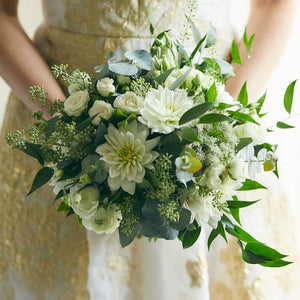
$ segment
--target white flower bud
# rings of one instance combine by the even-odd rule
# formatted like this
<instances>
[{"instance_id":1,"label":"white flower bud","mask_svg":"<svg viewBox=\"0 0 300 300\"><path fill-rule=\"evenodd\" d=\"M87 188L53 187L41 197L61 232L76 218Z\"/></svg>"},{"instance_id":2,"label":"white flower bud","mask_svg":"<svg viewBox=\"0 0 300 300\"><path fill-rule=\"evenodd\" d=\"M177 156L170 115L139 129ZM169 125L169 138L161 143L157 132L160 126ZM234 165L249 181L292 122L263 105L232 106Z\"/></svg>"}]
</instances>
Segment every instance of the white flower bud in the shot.
<instances>
[{"instance_id":1,"label":"white flower bud","mask_svg":"<svg viewBox=\"0 0 300 300\"><path fill-rule=\"evenodd\" d=\"M93 116L97 114L97 115L93 121L91 122L95 125L99 125L100 121L101 121L101 117L107 120L110 118L114 110L111 104L107 103L104 101L100 100L96 100L91 108L90 107L89 114L91 116Z\"/></svg>"},{"instance_id":2,"label":"white flower bud","mask_svg":"<svg viewBox=\"0 0 300 300\"><path fill-rule=\"evenodd\" d=\"M89 99L89 94L87 90L83 90L85 91L79 91L74 93L67 98L64 103L64 110L69 116L73 116L77 117L81 115L81 114L87 107Z\"/></svg>"},{"instance_id":3,"label":"white flower bud","mask_svg":"<svg viewBox=\"0 0 300 300\"><path fill-rule=\"evenodd\" d=\"M107 97L115 92L114 80L110 78L106 77L98 81L96 86L98 93L104 97Z\"/></svg>"}]
</instances>

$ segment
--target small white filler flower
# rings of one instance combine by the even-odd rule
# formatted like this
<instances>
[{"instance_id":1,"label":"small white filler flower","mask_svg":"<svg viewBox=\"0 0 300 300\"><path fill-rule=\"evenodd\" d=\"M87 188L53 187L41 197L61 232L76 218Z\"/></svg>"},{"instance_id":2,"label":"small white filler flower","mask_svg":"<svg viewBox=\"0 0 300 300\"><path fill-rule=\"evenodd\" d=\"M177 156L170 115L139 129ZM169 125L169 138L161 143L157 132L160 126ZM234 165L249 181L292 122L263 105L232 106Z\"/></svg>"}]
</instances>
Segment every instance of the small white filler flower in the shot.
<instances>
[{"instance_id":1,"label":"small white filler flower","mask_svg":"<svg viewBox=\"0 0 300 300\"><path fill-rule=\"evenodd\" d=\"M109 169L108 185L112 191L119 189L121 187L122 189L130 194L134 194L136 186L136 183L140 183L143 181L145 174L145 168L152 168L152 161L160 155L156 152L151 150L158 144L159 138L155 138L150 140L146 140L149 133L147 127L139 123L134 119L126 128L122 127L118 129L110 124L108 128L108 133L105 137L107 142L97 147L96 152L102 156Z\"/></svg>"}]
</instances>

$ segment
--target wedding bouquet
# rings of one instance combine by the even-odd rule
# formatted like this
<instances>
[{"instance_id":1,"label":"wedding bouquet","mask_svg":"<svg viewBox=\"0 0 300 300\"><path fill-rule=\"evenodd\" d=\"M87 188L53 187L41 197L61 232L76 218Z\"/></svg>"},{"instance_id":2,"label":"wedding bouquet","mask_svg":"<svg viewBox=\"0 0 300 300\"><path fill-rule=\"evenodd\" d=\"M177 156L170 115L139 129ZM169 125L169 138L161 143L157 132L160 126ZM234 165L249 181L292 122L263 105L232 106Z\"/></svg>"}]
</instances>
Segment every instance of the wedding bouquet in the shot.
<instances>
[{"instance_id":1,"label":"wedding bouquet","mask_svg":"<svg viewBox=\"0 0 300 300\"><path fill-rule=\"evenodd\" d=\"M41 111L34 112L35 125L6 136L8 143L37 159L42 166L33 182L29 195L49 181L56 195L54 202L60 201L57 211L76 215L80 224L99 234L111 234L118 228L121 246L126 247L137 237L160 238L171 240L177 238L182 242L183 248L191 247L198 238L203 226L211 226L211 232L208 241L208 248L219 234L226 240L226 233L237 238L244 261L270 267L284 266L290 262L282 260L285 256L255 239L242 229L238 210L253 204L258 201L239 201L237 193L241 191L266 188L254 180L255 174L261 170L277 172L276 147L266 142L267 129L259 121L265 115L260 112L266 95L249 105L245 83L236 101L225 91L224 80L233 74L232 65L222 60L203 57L203 50L213 46L217 39L213 28L202 38L190 19L196 46L190 55L181 43L170 39L167 32L160 33L155 39L149 52L144 50L127 51L122 59L114 53L110 54L105 64L95 67L96 77L92 79L87 73L76 70L69 75L66 64L52 67L53 75L68 85L69 97L64 101L50 102L43 88L35 86L30 89L31 99L47 107L52 119L45 120ZM290 113L292 103L294 82L286 90L284 102L286 110ZM233 41L231 54L234 62L241 63L237 46ZM246 47L250 52L253 35L249 40L245 31L244 41ZM287 128L292 126L278 121L277 127Z\"/></svg>"}]
</instances>

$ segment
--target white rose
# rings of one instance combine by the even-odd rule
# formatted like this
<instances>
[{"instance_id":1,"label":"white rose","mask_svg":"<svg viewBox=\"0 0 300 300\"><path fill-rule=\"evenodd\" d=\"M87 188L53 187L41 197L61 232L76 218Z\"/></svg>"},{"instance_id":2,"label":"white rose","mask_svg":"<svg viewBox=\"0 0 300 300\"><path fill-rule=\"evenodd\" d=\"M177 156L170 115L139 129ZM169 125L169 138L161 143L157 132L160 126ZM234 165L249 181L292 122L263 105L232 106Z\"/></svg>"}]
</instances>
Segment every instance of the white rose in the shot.
<instances>
[{"instance_id":1,"label":"white rose","mask_svg":"<svg viewBox=\"0 0 300 300\"><path fill-rule=\"evenodd\" d=\"M228 169L229 174L236 180L243 181L245 176L246 164L241 158L236 158L231 161L231 162Z\"/></svg>"},{"instance_id":2,"label":"white rose","mask_svg":"<svg viewBox=\"0 0 300 300\"><path fill-rule=\"evenodd\" d=\"M91 79L87 74L86 77L70 84L68 88L68 91L70 95L78 91L85 90L83 89L88 89L88 88L91 83Z\"/></svg>"},{"instance_id":3,"label":"white rose","mask_svg":"<svg viewBox=\"0 0 300 300\"><path fill-rule=\"evenodd\" d=\"M99 207L95 213L94 215L89 218L83 218L82 223L83 225L86 229L94 231L96 233L100 234L104 233L109 234L113 233L119 226L122 219L122 215L120 210L116 204L112 204L107 208L109 209L104 209L103 207Z\"/></svg>"},{"instance_id":4,"label":"white rose","mask_svg":"<svg viewBox=\"0 0 300 300\"><path fill-rule=\"evenodd\" d=\"M89 218L93 216L96 211L99 203L100 196L99 192L97 188L92 186L88 186L77 192L75 191L79 188L74 187L72 191L72 188L70 193L71 201L71 205L74 211L79 217L84 218Z\"/></svg>"},{"instance_id":5,"label":"white rose","mask_svg":"<svg viewBox=\"0 0 300 300\"><path fill-rule=\"evenodd\" d=\"M107 120L110 118L114 110L111 104L107 103L104 101L100 100L96 100L91 108L90 107L89 114L91 116L93 116L97 114L97 115L93 121L91 122L95 125L99 125L100 121L101 121L101 117Z\"/></svg>"},{"instance_id":6,"label":"white rose","mask_svg":"<svg viewBox=\"0 0 300 300\"><path fill-rule=\"evenodd\" d=\"M138 96L133 92L127 92L124 94L117 96L113 103L114 107L119 108L124 112L127 113L132 113L139 114L141 109L142 109L143 105L144 102L142 98Z\"/></svg>"},{"instance_id":7,"label":"white rose","mask_svg":"<svg viewBox=\"0 0 300 300\"><path fill-rule=\"evenodd\" d=\"M98 81L96 87L98 92L104 97L107 97L115 92L114 80L107 77L106 77L99 80Z\"/></svg>"},{"instance_id":8,"label":"white rose","mask_svg":"<svg viewBox=\"0 0 300 300\"><path fill-rule=\"evenodd\" d=\"M85 91L79 91L74 93L67 98L64 103L64 110L69 116L73 116L77 117L81 115L81 114L87 107L89 99L89 94L87 90L83 90Z\"/></svg>"},{"instance_id":9,"label":"white rose","mask_svg":"<svg viewBox=\"0 0 300 300\"><path fill-rule=\"evenodd\" d=\"M264 143L267 132L267 131L264 126L255 124L256 123L249 122L244 124L236 126L233 128L235 135L239 138L244 138L249 137L247 138L252 138L254 146L255 145L256 145Z\"/></svg>"}]
</instances>

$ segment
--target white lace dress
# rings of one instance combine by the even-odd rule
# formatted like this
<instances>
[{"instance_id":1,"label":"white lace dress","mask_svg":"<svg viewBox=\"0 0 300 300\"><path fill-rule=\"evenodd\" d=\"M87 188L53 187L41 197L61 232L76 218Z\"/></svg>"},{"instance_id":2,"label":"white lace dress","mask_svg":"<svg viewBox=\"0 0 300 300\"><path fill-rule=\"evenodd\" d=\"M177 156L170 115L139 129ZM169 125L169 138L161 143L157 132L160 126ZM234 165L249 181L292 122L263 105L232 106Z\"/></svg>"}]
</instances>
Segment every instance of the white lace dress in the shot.
<instances>
[{"instance_id":1,"label":"white lace dress","mask_svg":"<svg viewBox=\"0 0 300 300\"><path fill-rule=\"evenodd\" d=\"M266 271L259 267L246 266L242 261L240 252L235 240L229 240L228 245L221 239L216 240L209 255L207 251L205 230L204 228L200 239L191 249L183 250L178 240L150 242L145 238L137 240L124 250L120 247L117 233L112 235L97 235L92 232L87 232L87 243L85 230L78 227L75 220L55 215L51 202L52 195L47 187L34 195L31 204L26 204L23 197L37 168L20 154L11 151L5 146L0 146L0 190L6 191L0 209L0 218L5 226L1 233L0 240L1 249L4 259L0 265L0 299L41 300L60 300L76 299L107 300L168 300L198 300L297 299L295 265L279 270ZM77 67L92 73L93 67L104 62L109 52L114 51L122 52L129 49L148 49L150 44L149 24L147 14L147 0L43 0L45 22L36 33L35 41L38 48L49 64L68 63L71 69ZM219 36L219 40L214 50L207 54L219 57L226 57L230 48L232 39L242 35L249 11L249 0L199 0L194 2L196 7L193 19L200 31L204 33L211 22L216 28ZM265 192L260 198L265 198L266 204L262 204L260 214L257 206L249 212L249 219L244 215L245 225L267 243L289 253L293 253L293 237L286 237L285 233L276 222L282 210L279 204L270 205L278 196L274 198L272 192ZM184 29L185 14L189 14L188 0L151 0L156 32L172 28L171 35L180 37ZM15 120L29 119L29 113L12 94L9 101L2 131L6 132L23 127L23 121L15 122ZM292 224L282 219L280 223L292 228ZM268 232L262 232L263 224L267 224ZM7 206L11 207L11 213L7 215ZM16 176L10 176L13 167Z\"/></svg>"}]
</instances>

